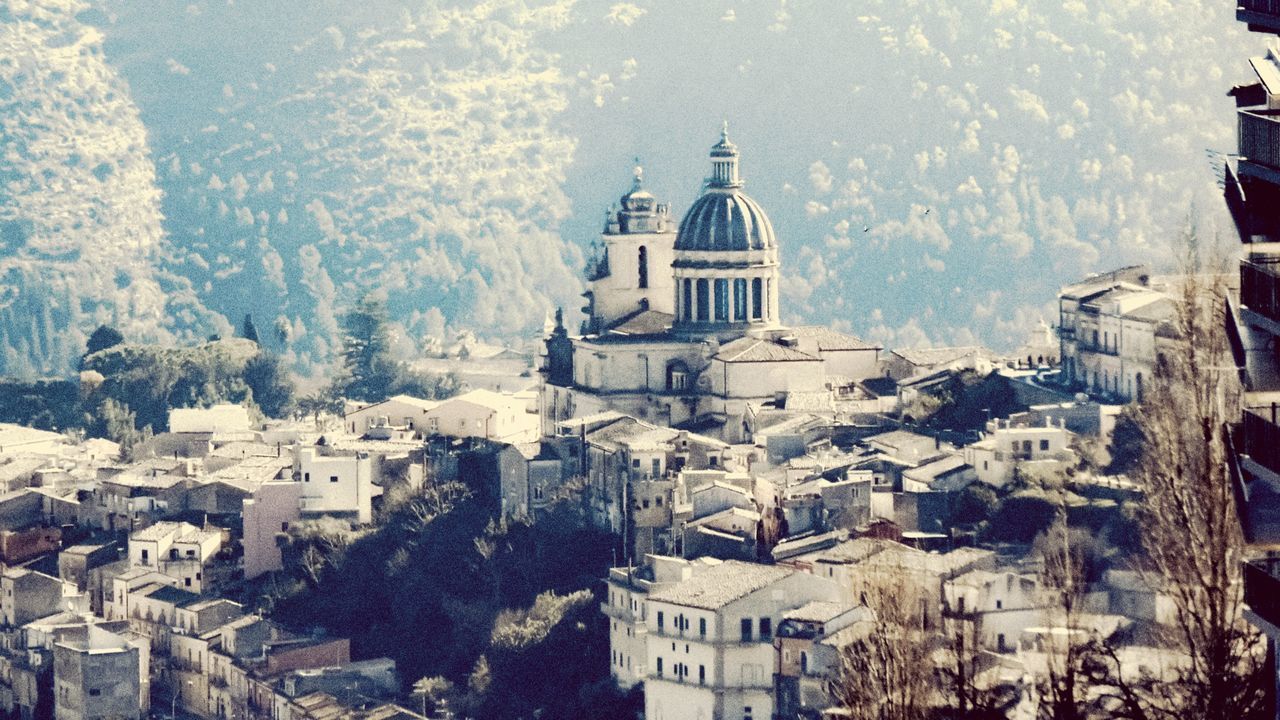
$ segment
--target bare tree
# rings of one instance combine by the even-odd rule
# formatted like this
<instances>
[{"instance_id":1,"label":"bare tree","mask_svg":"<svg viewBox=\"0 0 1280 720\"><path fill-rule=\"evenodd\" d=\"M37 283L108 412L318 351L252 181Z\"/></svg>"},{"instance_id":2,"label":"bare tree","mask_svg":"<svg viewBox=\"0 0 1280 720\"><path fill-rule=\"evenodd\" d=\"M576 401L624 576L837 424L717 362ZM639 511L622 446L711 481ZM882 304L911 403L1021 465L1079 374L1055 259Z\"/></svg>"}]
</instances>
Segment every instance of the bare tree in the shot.
<instances>
[{"instance_id":1,"label":"bare tree","mask_svg":"<svg viewBox=\"0 0 1280 720\"><path fill-rule=\"evenodd\" d=\"M925 603L932 599L919 588L903 581L902 574L873 573L856 582L855 593L873 614L873 618L861 624L862 635L842 649L840 670L828 687L833 701L846 710L851 720L922 720L928 717L936 681L931 654L935 636L926 629Z\"/></svg>"},{"instance_id":2,"label":"bare tree","mask_svg":"<svg viewBox=\"0 0 1280 720\"><path fill-rule=\"evenodd\" d=\"M1193 228L1185 234L1184 277L1175 294L1176 311L1170 324L1160 332L1155 378L1150 378L1137 419L1144 443L1142 457L1133 471L1146 496L1139 516L1144 561L1152 576L1147 583L1170 594L1174 620L1163 641L1180 659L1160 674L1128 679L1114 650L1108 654L1111 712L1119 718L1259 718L1267 686L1265 659L1257 635L1242 619L1242 577L1243 541L1227 467L1225 428L1238 416L1239 389L1222 313L1228 289L1223 275L1208 271Z\"/></svg>"},{"instance_id":3,"label":"bare tree","mask_svg":"<svg viewBox=\"0 0 1280 720\"><path fill-rule=\"evenodd\" d=\"M1054 523L1038 540L1038 551L1042 564L1040 579L1041 592L1051 633L1045 638L1045 673L1037 681L1037 691L1040 701L1037 715L1043 720L1086 720L1090 715L1088 709L1090 682L1088 664L1092 661L1094 644L1089 632L1082 624L1083 605L1087 584L1085 561L1079 545L1074 544L1064 508L1059 513Z\"/></svg>"}]
</instances>

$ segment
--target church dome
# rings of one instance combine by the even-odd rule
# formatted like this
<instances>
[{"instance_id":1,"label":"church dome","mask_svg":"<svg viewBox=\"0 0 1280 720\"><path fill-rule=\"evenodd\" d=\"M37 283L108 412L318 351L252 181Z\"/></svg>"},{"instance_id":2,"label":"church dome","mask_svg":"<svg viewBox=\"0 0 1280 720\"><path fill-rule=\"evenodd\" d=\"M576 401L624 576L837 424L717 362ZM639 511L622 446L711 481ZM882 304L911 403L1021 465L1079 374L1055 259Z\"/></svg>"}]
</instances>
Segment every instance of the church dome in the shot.
<instances>
[{"instance_id":1,"label":"church dome","mask_svg":"<svg viewBox=\"0 0 1280 720\"><path fill-rule=\"evenodd\" d=\"M680 226L675 244L675 250L712 251L735 251L772 248L776 245L774 232L768 217L758 203L740 191L729 192L709 191L697 200L686 214Z\"/></svg>"},{"instance_id":2,"label":"church dome","mask_svg":"<svg viewBox=\"0 0 1280 720\"><path fill-rule=\"evenodd\" d=\"M742 183L738 176L738 152L736 146L728 139L726 126L718 143L711 150L713 173L702 196L691 206L680 225L674 248L678 251L743 251L775 248L776 244L773 228L767 216L758 203L741 191Z\"/></svg>"}]
</instances>

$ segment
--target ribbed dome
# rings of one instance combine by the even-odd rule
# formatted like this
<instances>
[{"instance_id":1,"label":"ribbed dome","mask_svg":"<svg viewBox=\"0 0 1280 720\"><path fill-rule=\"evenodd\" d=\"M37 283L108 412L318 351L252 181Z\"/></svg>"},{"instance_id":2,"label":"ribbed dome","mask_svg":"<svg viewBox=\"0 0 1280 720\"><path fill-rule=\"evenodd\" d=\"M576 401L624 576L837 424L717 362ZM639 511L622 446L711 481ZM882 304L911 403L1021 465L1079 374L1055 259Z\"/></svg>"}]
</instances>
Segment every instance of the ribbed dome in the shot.
<instances>
[{"instance_id":1,"label":"ribbed dome","mask_svg":"<svg viewBox=\"0 0 1280 720\"><path fill-rule=\"evenodd\" d=\"M675 250L712 251L736 251L771 248L776 246L774 232L768 217L758 203L736 188L714 188L709 190L692 205L681 223L675 243Z\"/></svg>"}]
</instances>

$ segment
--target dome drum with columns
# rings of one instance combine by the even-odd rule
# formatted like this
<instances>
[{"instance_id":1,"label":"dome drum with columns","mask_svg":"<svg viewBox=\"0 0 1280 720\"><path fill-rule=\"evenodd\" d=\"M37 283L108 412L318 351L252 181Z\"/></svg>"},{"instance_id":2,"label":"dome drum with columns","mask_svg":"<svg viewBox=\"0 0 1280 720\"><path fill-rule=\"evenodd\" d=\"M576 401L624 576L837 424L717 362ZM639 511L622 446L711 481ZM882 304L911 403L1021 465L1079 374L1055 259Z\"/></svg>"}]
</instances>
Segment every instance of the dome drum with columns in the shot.
<instances>
[{"instance_id":1,"label":"dome drum with columns","mask_svg":"<svg viewBox=\"0 0 1280 720\"><path fill-rule=\"evenodd\" d=\"M774 327L779 323L777 245L772 225L760 205L744 193L738 170L738 150L728 138L727 126L711 152L713 171L702 194L685 215L675 240L673 268L676 297L673 330L683 335L714 335L721 337L753 327Z\"/></svg>"}]
</instances>

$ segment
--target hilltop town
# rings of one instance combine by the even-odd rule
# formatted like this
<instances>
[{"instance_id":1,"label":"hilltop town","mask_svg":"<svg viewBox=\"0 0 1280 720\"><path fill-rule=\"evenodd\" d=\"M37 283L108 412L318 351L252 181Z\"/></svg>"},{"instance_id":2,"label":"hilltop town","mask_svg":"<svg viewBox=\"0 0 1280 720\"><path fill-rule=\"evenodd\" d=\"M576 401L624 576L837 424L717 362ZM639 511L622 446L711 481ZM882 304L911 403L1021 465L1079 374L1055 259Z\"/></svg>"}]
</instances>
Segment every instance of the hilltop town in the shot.
<instances>
[{"instance_id":1,"label":"hilltop town","mask_svg":"<svg viewBox=\"0 0 1280 720\"><path fill-rule=\"evenodd\" d=\"M263 369L250 319L240 340L212 342L201 351L232 358L190 407L169 407L140 433L135 409L84 399L128 385L116 376L150 352L104 330L83 360L79 405L97 404L111 441L80 431L0 425L0 708L21 718L160 717L381 720L450 717L837 718L896 687L949 717L1033 717L1055 703L1064 672L1095 689L1068 700L1101 712L1128 687L1179 666L1186 655L1165 640L1182 616L1177 594L1144 553L1149 400L1173 398L1166 367L1196 342L1186 318L1196 278L1130 267L1079 279L1057 295L1059 313L1010 354L979 347L888 348L824 326L786 326L776 234L765 211L743 191L738 152L726 129L711 150L707 187L680 222L645 188L642 170L609 214L588 266L585 317L576 328L557 310L534 351L487 345L468 337L415 363L411 379L378 376L379 310L366 307L367 337L350 345L342 398L288 400L288 383ZM1245 440L1250 479L1268 471L1266 440ZM1246 415L1247 434L1274 431L1274 412ZM1258 303L1228 288L1246 327ZM211 386L245 398L226 403Z\"/></svg>"}]
</instances>

